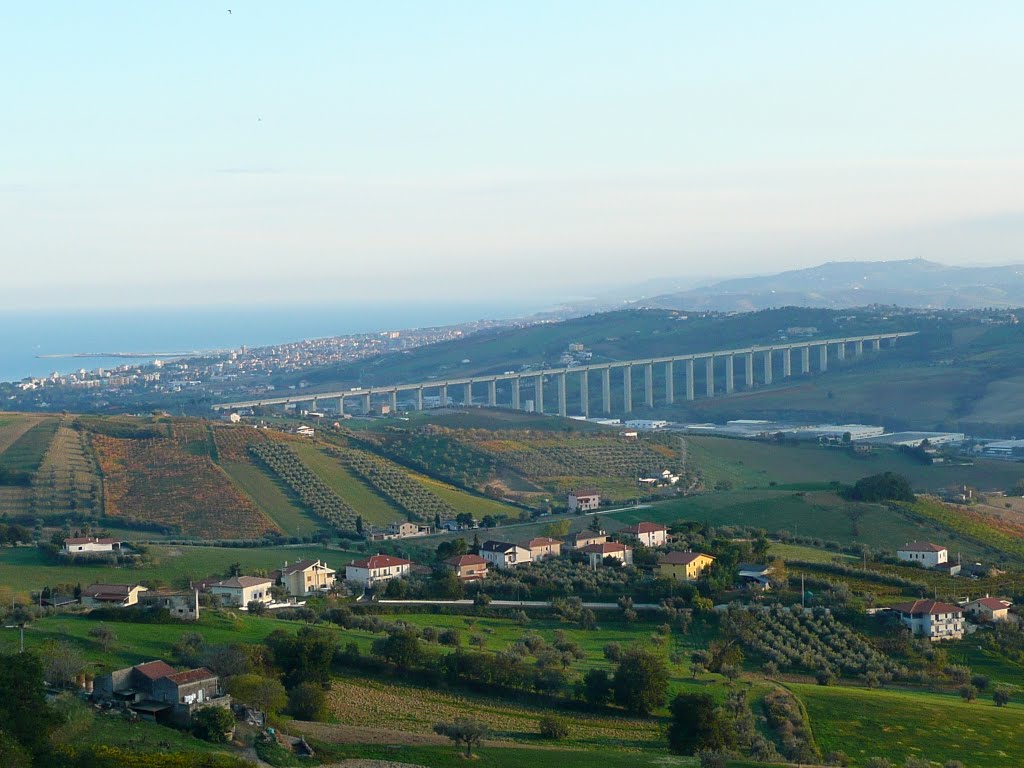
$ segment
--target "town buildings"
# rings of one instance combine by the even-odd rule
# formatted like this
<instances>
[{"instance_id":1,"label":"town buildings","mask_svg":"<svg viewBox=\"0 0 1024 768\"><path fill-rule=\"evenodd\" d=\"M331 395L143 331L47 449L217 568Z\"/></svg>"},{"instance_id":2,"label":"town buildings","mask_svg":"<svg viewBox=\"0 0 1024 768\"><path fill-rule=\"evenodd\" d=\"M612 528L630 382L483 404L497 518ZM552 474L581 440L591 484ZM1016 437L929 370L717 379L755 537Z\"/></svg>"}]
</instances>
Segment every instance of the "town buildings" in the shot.
<instances>
[{"instance_id":1,"label":"town buildings","mask_svg":"<svg viewBox=\"0 0 1024 768\"><path fill-rule=\"evenodd\" d=\"M534 538L522 543L522 547L529 550L532 560L538 560L550 557L556 557L561 554L562 541L551 538L542 536Z\"/></svg>"},{"instance_id":2,"label":"town buildings","mask_svg":"<svg viewBox=\"0 0 1024 768\"><path fill-rule=\"evenodd\" d=\"M616 542L604 542L583 547L579 551L587 556L590 567L595 569L605 563L606 558L611 558L625 565L632 565L633 559L633 550L631 546Z\"/></svg>"},{"instance_id":3,"label":"town buildings","mask_svg":"<svg viewBox=\"0 0 1024 768\"><path fill-rule=\"evenodd\" d=\"M964 606L965 613L978 621L983 622L1009 621L1009 610L1013 604L1009 599L995 598L987 596L967 602Z\"/></svg>"},{"instance_id":4,"label":"town buildings","mask_svg":"<svg viewBox=\"0 0 1024 768\"><path fill-rule=\"evenodd\" d=\"M468 554L449 558L444 561L446 566L455 572L460 579L468 581L486 578L488 570L488 561L478 555Z\"/></svg>"},{"instance_id":5,"label":"town buildings","mask_svg":"<svg viewBox=\"0 0 1024 768\"><path fill-rule=\"evenodd\" d=\"M92 697L99 702L123 702L141 717L182 727L188 726L195 711L204 706L231 707L231 697L222 693L219 677L204 667L178 672L165 662L157 660L115 671L95 678Z\"/></svg>"}]
</instances>

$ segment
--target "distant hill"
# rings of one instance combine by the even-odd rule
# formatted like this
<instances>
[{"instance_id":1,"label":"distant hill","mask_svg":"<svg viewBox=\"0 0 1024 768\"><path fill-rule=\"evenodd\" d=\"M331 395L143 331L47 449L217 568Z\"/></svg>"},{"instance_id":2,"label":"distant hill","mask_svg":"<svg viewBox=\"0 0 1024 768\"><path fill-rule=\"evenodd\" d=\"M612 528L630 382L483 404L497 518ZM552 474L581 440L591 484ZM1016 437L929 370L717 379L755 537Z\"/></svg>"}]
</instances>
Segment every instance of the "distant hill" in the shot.
<instances>
[{"instance_id":1,"label":"distant hill","mask_svg":"<svg viewBox=\"0 0 1024 768\"><path fill-rule=\"evenodd\" d=\"M945 308L1024 307L1024 265L989 267L962 267L948 266L922 259L899 261L869 262L831 262L812 268L788 271L772 275L724 280L701 288L663 294L635 302L638 306L688 310L749 311L785 306L845 308L877 304L916 308Z\"/></svg>"}]
</instances>

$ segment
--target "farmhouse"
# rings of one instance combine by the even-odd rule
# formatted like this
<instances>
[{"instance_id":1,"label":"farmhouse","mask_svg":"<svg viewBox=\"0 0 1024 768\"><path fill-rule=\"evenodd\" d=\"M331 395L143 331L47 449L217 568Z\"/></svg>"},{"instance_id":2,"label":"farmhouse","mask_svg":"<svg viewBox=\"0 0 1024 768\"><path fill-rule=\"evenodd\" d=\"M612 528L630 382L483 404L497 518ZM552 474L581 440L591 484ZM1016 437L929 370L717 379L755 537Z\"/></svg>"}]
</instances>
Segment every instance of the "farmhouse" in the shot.
<instances>
[{"instance_id":1,"label":"farmhouse","mask_svg":"<svg viewBox=\"0 0 1024 768\"><path fill-rule=\"evenodd\" d=\"M530 551L532 560L537 560L549 557L555 557L561 554L561 549L562 543L555 539L547 537L537 537L524 542L521 546Z\"/></svg>"},{"instance_id":2,"label":"farmhouse","mask_svg":"<svg viewBox=\"0 0 1024 768\"><path fill-rule=\"evenodd\" d=\"M82 537L65 539L61 555L77 554L107 553L119 551L125 543L118 539L112 538Z\"/></svg>"},{"instance_id":3,"label":"farmhouse","mask_svg":"<svg viewBox=\"0 0 1024 768\"><path fill-rule=\"evenodd\" d=\"M530 550L515 544L504 542L489 540L480 545L479 555L491 565L499 569L510 569L524 563L532 562L532 556Z\"/></svg>"},{"instance_id":4,"label":"farmhouse","mask_svg":"<svg viewBox=\"0 0 1024 768\"><path fill-rule=\"evenodd\" d=\"M891 610L897 613L904 624L909 627L914 635L926 637L931 640L960 639L964 633L963 611L960 607L931 600L918 600L893 606Z\"/></svg>"},{"instance_id":5,"label":"farmhouse","mask_svg":"<svg viewBox=\"0 0 1024 768\"><path fill-rule=\"evenodd\" d=\"M565 547L568 549L579 549L594 544L601 544L607 542L609 537L606 532L602 530L597 531L586 530L570 535L565 541Z\"/></svg>"},{"instance_id":6,"label":"farmhouse","mask_svg":"<svg viewBox=\"0 0 1024 768\"><path fill-rule=\"evenodd\" d=\"M1014 604L1010 601L1002 598L994 598L987 596L966 603L963 611L979 622L1009 621L1009 609Z\"/></svg>"},{"instance_id":7,"label":"farmhouse","mask_svg":"<svg viewBox=\"0 0 1024 768\"><path fill-rule=\"evenodd\" d=\"M444 561L447 566L456 573L459 578L465 580L476 580L486 578L488 566L488 561L478 555L467 554L449 558Z\"/></svg>"},{"instance_id":8,"label":"farmhouse","mask_svg":"<svg viewBox=\"0 0 1024 768\"><path fill-rule=\"evenodd\" d=\"M346 579L360 583L367 588L372 588L379 584L385 583L395 578L407 576L412 565L410 561L392 556L378 554L368 558L354 561L346 565Z\"/></svg>"},{"instance_id":9,"label":"farmhouse","mask_svg":"<svg viewBox=\"0 0 1024 768\"><path fill-rule=\"evenodd\" d=\"M295 562L292 566L287 564L277 573L281 583L292 596L306 596L329 590L335 585L336 572L320 560Z\"/></svg>"},{"instance_id":10,"label":"farmhouse","mask_svg":"<svg viewBox=\"0 0 1024 768\"><path fill-rule=\"evenodd\" d=\"M622 529L622 533L635 538L642 544L647 547L655 547L664 545L667 540L667 527L660 524L648 522L642 522Z\"/></svg>"},{"instance_id":11,"label":"farmhouse","mask_svg":"<svg viewBox=\"0 0 1024 768\"><path fill-rule=\"evenodd\" d=\"M164 662L158 660L115 671L96 678L92 695L95 700L103 702L116 701L124 703L143 718L185 727L189 725L194 711L205 706L230 707L232 697L222 694L219 677L206 668L201 668L178 672Z\"/></svg>"},{"instance_id":12,"label":"farmhouse","mask_svg":"<svg viewBox=\"0 0 1024 768\"><path fill-rule=\"evenodd\" d=\"M139 599L139 595L148 590L141 585L103 584L97 583L84 588L81 593L81 604L86 607L94 608L99 607L125 607L137 605Z\"/></svg>"},{"instance_id":13,"label":"farmhouse","mask_svg":"<svg viewBox=\"0 0 1024 768\"><path fill-rule=\"evenodd\" d=\"M585 512L595 510L600 506L600 496L598 492L593 490L587 490L585 491L573 491L568 494L567 505L569 512Z\"/></svg>"},{"instance_id":14,"label":"farmhouse","mask_svg":"<svg viewBox=\"0 0 1024 768\"><path fill-rule=\"evenodd\" d=\"M589 545L580 549L582 553L586 554L591 568L595 569L604 563L606 558L612 558L626 565L632 565L633 559L633 548L627 545L616 542L606 542L602 543Z\"/></svg>"},{"instance_id":15,"label":"farmhouse","mask_svg":"<svg viewBox=\"0 0 1024 768\"><path fill-rule=\"evenodd\" d=\"M899 560L917 563L927 568L935 568L948 561L948 550L944 547L933 543L913 541L908 543L897 549L897 556Z\"/></svg>"},{"instance_id":16,"label":"farmhouse","mask_svg":"<svg viewBox=\"0 0 1024 768\"><path fill-rule=\"evenodd\" d=\"M210 586L209 591L214 595L218 596L223 604L243 607L254 601L268 604L272 602L271 589L274 580L264 577L242 576L235 576Z\"/></svg>"},{"instance_id":17,"label":"farmhouse","mask_svg":"<svg viewBox=\"0 0 1024 768\"><path fill-rule=\"evenodd\" d=\"M691 581L699 579L706 569L710 567L716 558L703 553L674 551L661 556L658 562L657 573L659 577Z\"/></svg>"}]
</instances>

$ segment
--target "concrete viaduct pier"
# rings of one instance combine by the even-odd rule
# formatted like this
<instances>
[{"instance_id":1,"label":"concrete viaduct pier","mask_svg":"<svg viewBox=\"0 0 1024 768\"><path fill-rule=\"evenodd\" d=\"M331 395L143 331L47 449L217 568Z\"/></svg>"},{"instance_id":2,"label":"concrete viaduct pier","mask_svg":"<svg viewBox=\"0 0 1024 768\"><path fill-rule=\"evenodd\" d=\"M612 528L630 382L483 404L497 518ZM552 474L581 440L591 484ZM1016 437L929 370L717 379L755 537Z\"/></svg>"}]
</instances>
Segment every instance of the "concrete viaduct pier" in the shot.
<instances>
[{"instance_id":1,"label":"concrete viaduct pier","mask_svg":"<svg viewBox=\"0 0 1024 768\"><path fill-rule=\"evenodd\" d=\"M545 389L552 391L559 416L571 415L591 416L594 405L590 392L591 376L599 376L600 414L632 414L635 398L633 371L638 369L642 378L641 402L647 409L659 402L655 392L661 391L661 402L670 406L676 399L676 376L680 371L685 381L685 399L692 402L697 396L696 375L700 372L705 397L716 397L716 379L722 382L725 396L737 392L737 363L743 370L743 391L754 390L759 384L769 386L778 378L787 379L793 377L794 355L799 354L799 373L804 376L812 373L812 348L817 350L817 372L827 371L831 353L839 361L856 360L865 354L865 341L875 353L894 347L899 339L914 336L916 331L854 337L812 340L780 344L559 368L361 388L339 391L289 395L213 405L214 410L222 410L306 403L313 411L326 402L335 405L338 413L345 413L346 401L359 403L363 413L370 413L372 398L382 399L394 409L398 406L400 393L417 411L429 407L445 407L458 401L465 406L476 404L545 413ZM620 403L612 403L612 375L621 376L622 398ZM776 375L775 363L780 363L781 376ZM451 387L455 396L448 395Z\"/></svg>"}]
</instances>

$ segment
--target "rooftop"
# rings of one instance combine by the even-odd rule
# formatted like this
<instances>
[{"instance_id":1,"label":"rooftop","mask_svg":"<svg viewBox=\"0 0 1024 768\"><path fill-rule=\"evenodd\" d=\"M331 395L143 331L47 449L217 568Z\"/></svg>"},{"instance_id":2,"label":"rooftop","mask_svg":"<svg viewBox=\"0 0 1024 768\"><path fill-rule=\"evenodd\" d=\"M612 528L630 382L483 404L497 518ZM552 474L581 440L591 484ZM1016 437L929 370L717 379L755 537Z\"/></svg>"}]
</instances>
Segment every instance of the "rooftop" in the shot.
<instances>
[{"instance_id":1,"label":"rooftop","mask_svg":"<svg viewBox=\"0 0 1024 768\"><path fill-rule=\"evenodd\" d=\"M914 541L908 543L903 546L898 548L898 551L919 552L939 552L946 551L946 547L928 542L922 542Z\"/></svg>"},{"instance_id":2,"label":"rooftop","mask_svg":"<svg viewBox=\"0 0 1024 768\"><path fill-rule=\"evenodd\" d=\"M368 558L352 561L349 565L356 568L369 569L367 570L389 567L393 567L405 565L411 565L411 561L391 556L378 554Z\"/></svg>"},{"instance_id":3,"label":"rooftop","mask_svg":"<svg viewBox=\"0 0 1024 768\"><path fill-rule=\"evenodd\" d=\"M892 610L913 616L920 615L952 613L962 613L962 609L957 606L932 600L917 600L909 603L904 603L892 606Z\"/></svg>"},{"instance_id":4,"label":"rooftop","mask_svg":"<svg viewBox=\"0 0 1024 768\"><path fill-rule=\"evenodd\" d=\"M714 560L714 557L700 552L691 552L673 551L663 555L659 560L660 564L687 565L702 557Z\"/></svg>"}]
</instances>

